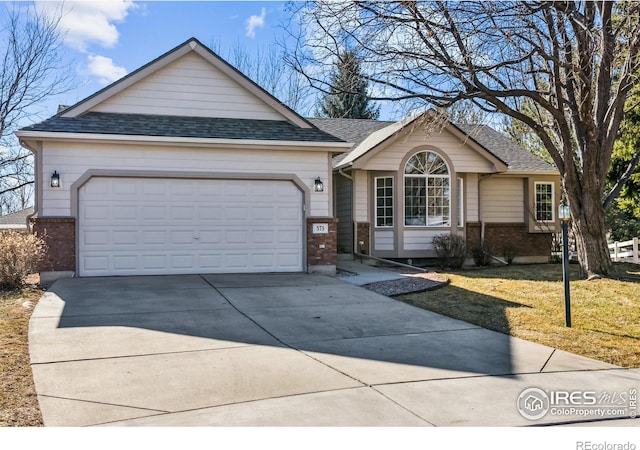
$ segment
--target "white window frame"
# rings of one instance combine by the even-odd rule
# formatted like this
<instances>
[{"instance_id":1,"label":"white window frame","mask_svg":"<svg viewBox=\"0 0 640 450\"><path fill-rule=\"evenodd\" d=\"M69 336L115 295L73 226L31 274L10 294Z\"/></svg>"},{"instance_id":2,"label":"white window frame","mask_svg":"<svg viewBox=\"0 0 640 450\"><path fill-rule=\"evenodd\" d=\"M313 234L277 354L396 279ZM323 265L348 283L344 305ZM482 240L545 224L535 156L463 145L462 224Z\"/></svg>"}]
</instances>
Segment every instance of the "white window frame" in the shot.
<instances>
[{"instance_id":1,"label":"white window frame","mask_svg":"<svg viewBox=\"0 0 640 450\"><path fill-rule=\"evenodd\" d=\"M451 173L451 169L445 158L437 152L430 150L424 150L414 154L407 161L402 169L403 173L403 194L402 192L403 206L402 213L403 225L408 228L450 228L452 223L451 210L451 193L452 189L451 182L452 178ZM434 180L436 179L446 179L448 184L448 193L446 207L448 211L448 221L444 224L429 224L428 201L429 180ZM406 184L406 180L409 178L425 179L425 211L424 224L407 224L406 207L407 209ZM432 153L438 156L444 164L447 170L447 175L435 174L410 174L404 173L407 165L412 158L419 153Z\"/></svg>"},{"instance_id":2,"label":"white window frame","mask_svg":"<svg viewBox=\"0 0 640 450\"><path fill-rule=\"evenodd\" d=\"M393 228L395 225L395 197L394 181L393 176L382 176L380 177L374 177L374 201L375 219L374 223L376 228ZM378 179L387 179L391 180L391 220L391 225L378 225L378 185ZM390 198L385 195L383 198ZM383 208L387 208L386 204ZM387 217L386 215L383 217Z\"/></svg>"},{"instance_id":3,"label":"white window frame","mask_svg":"<svg viewBox=\"0 0 640 450\"><path fill-rule=\"evenodd\" d=\"M533 194L534 198L534 212L535 222L550 223L555 221L555 187L553 182L542 181L534 182L534 190ZM537 189L538 185L546 185L551 186L551 219L547 220L542 220L538 219L538 206Z\"/></svg>"}]
</instances>

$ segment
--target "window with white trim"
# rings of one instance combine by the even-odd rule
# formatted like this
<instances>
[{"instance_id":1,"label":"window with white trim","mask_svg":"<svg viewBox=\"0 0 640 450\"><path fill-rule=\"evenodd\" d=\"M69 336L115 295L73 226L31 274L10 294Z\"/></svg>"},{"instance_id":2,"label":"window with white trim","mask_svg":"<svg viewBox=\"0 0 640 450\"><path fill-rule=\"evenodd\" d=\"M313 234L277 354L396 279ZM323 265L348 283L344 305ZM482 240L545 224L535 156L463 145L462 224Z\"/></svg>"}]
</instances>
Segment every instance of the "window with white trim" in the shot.
<instances>
[{"instance_id":1,"label":"window with white trim","mask_svg":"<svg viewBox=\"0 0 640 450\"><path fill-rule=\"evenodd\" d=\"M393 213L393 177L377 177L375 180L375 194L376 210L375 219L376 227L393 227L394 224L393 219L394 214Z\"/></svg>"},{"instance_id":2,"label":"window with white trim","mask_svg":"<svg viewBox=\"0 0 640 450\"><path fill-rule=\"evenodd\" d=\"M463 178L457 178L458 197L458 210L457 227L464 227L464 205L463 201L464 197L463 192Z\"/></svg>"},{"instance_id":3,"label":"window with white trim","mask_svg":"<svg viewBox=\"0 0 640 450\"><path fill-rule=\"evenodd\" d=\"M534 182L535 190L535 213L536 221L543 222L550 222L554 221L554 183L550 182Z\"/></svg>"},{"instance_id":4,"label":"window with white trim","mask_svg":"<svg viewBox=\"0 0 640 450\"><path fill-rule=\"evenodd\" d=\"M450 173L447 165L443 158L434 152L426 151L415 154L411 157L405 166L404 175L405 226L426 226L441 227L450 226Z\"/></svg>"}]
</instances>

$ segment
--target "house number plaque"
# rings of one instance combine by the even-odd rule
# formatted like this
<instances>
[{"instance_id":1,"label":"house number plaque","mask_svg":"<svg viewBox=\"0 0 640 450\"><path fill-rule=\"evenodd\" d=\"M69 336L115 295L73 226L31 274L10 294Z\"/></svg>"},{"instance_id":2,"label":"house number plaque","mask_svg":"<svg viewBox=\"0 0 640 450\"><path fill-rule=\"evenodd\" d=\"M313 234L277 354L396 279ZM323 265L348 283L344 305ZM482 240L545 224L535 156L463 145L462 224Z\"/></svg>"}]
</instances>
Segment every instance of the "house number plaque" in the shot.
<instances>
[{"instance_id":1,"label":"house number plaque","mask_svg":"<svg viewBox=\"0 0 640 450\"><path fill-rule=\"evenodd\" d=\"M326 223L315 223L313 224L312 233L315 234L327 234L329 231L329 225Z\"/></svg>"}]
</instances>

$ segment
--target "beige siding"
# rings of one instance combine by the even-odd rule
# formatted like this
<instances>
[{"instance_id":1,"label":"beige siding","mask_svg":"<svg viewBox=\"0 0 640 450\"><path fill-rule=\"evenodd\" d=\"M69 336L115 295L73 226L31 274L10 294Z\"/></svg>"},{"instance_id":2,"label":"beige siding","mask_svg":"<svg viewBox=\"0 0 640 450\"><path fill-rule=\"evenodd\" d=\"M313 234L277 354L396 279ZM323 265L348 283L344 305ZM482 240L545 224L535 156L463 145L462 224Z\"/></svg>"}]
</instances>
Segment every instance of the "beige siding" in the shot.
<instances>
[{"instance_id":1,"label":"beige siding","mask_svg":"<svg viewBox=\"0 0 640 450\"><path fill-rule=\"evenodd\" d=\"M189 53L119 93L92 108L92 111L118 113L127 113L188 116L275 120L285 120L285 118L227 76L196 53Z\"/></svg>"},{"instance_id":2,"label":"beige siding","mask_svg":"<svg viewBox=\"0 0 640 450\"><path fill-rule=\"evenodd\" d=\"M441 150L452 162L454 172L469 172L486 173L493 172L493 165L487 160L466 145L448 131L443 130L426 136L424 132L416 131L408 137L401 137L388 147L382 150L366 162L365 169L370 170L395 171L404 171L401 167L403 160L407 154L417 147L428 145Z\"/></svg>"},{"instance_id":3,"label":"beige siding","mask_svg":"<svg viewBox=\"0 0 640 450\"><path fill-rule=\"evenodd\" d=\"M480 182L481 208L481 220L486 222L497 223L517 223L524 222L524 183L522 178L491 177Z\"/></svg>"},{"instance_id":4,"label":"beige siding","mask_svg":"<svg viewBox=\"0 0 640 450\"><path fill-rule=\"evenodd\" d=\"M311 192L311 205L307 205L307 216L331 217L329 198L332 194L331 183L326 183L325 191L321 193L313 193L313 184L316 177L326 180L330 179L329 167L326 162L328 155L324 152L253 150L198 149L174 147L155 147L147 145L87 144L50 143L45 144L42 161L42 170L46 181L55 170L61 175L61 189L52 189L45 183L43 190L43 210L39 213L43 216L67 216L71 215L70 187L86 170L95 169L192 172L232 173L295 174L305 183Z\"/></svg>"},{"instance_id":5,"label":"beige siding","mask_svg":"<svg viewBox=\"0 0 640 450\"><path fill-rule=\"evenodd\" d=\"M394 251L394 246L395 236L393 230L374 230L374 251Z\"/></svg>"},{"instance_id":6,"label":"beige siding","mask_svg":"<svg viewBox=\"0 0 640 450\"><path fill-rule=\"evenodd\" d=\"M470 222L475 222L479 221L479 207L478 184L478 174L472 173L467 173L464 188L466 191L465 195L466 203L466 216L465 221Z\"/></svg>"},{"instance_id":7,"label":"beige siding","mask_svg":"<svg viewBox=\"0 0 640 450\"><path fill-rule=\"evenodd\" d=\"M353 196L352 181L336 172L335 177L335 190L336 198L335 202L336 216L339 219L337 227L338 239L338 253L344 252L349 253L353 252L353 220L351 204Z\"/></svg>"},{"instance_id":8,"label":"beige siding","mask_svg":"<svg viewBox=\"0 0 640 450\"><path fill-rule=\"evenodd\" d=\"M437 230L415 230L405 229L404 234L404 238L403 249L406 251L413 251L418 250L423 251L433 250L433 237L440 234L446 233L449 231Z\"/></svg>"},{"instance_id":9,"label":"beige siding","mask_svg":"<svg viewBox=\"0 0 640 450\"><path fill-rule=\"evenodd\" d=\"M357 222L368 222L369 218L368 209L369 211L368 186L368 175L366 171L354 170L352 173L354 177L354 189L355 193L354 208L354 217Z\"/></svg>"}]
</instances>

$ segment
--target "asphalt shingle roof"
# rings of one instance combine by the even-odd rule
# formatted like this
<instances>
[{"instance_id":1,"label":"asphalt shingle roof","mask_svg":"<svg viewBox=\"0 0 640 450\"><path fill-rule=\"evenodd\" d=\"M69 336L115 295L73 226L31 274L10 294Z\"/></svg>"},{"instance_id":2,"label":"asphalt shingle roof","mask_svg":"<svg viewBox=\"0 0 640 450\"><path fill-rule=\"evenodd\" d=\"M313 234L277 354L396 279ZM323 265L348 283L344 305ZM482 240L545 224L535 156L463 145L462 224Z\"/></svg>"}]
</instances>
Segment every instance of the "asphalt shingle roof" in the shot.
<instances>
[{"instance_id":1,"label":"asphalt shingle roof","mask_svg":"<svg viewBox=\"0 0 640 450\"><path fill-rule=\"evenodd\" d=\"M348 151L333 158L335 168L349 155L355 159L361 156L387 138L389 134L392 134L402 128L401 123L363 119L307 119L319 128L341 138L345 141L354 143L353 147ZM508 166L508 172L557 172L554 166L530 153L491 127L484 125L453 124L453 125L475 141ZM373 133L377 135L380 139L374 139ZM365 142L369 137L372 143ZM359 154L352 154L357 150Z\"/></svg>"},{"instance_id":2,"label":"asphalt shingle roof","mask_svg":"<svg viewBox=\"0 0 640 450\"><path fill-rule=\"evenodd\" d=\"M22 128L23 131L105 134L147 136L203 138L315 142L344 142L339 138L317 128L301 128L286 121L245 119L195 117L155 115L127 114L91 112L77 117L63 117L56 115L39 123Z\"/></svg>"},{"instance_id":3,"label":"asphalt shingle roof","mask_svg":"<svg viewBox=\"0 0 640 450\"><path fill-rule=\"evenodd\" d=\"M353 143L352 150L369 137L373 133L396 122L390 121L382 121L366 119L321 118L307 118L307 120L320 129L341 139L346 142ZM346 157L351 152L349 151L334 157L333 161L336 165Z\"/></svg>"},{"instance_id":4,"label":"asphalt shingle roof","mask_svg":"<svg viewBox=\"0 0 640 450\"><path fill-rule=\"evenodd\" d=\"M485 125L481 125L455 124L455 126L508 165L508 172L557 172L555 167L522 148L507 137L490 127Z\"/></svg>"},{"instance_id":5,"label":"asphalt shingle roof","mask_svg":"<svg viewBox=\"0 0 640 450\"><path fill-rule=\"evenodd\" d=\"M28 216L34 213L34 209L31 207L22 210L7 214L3 216L0 216L0 225L25 225Z\"/></svg>"}]
</instances>

